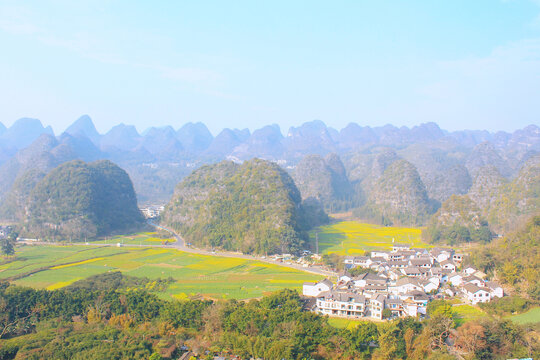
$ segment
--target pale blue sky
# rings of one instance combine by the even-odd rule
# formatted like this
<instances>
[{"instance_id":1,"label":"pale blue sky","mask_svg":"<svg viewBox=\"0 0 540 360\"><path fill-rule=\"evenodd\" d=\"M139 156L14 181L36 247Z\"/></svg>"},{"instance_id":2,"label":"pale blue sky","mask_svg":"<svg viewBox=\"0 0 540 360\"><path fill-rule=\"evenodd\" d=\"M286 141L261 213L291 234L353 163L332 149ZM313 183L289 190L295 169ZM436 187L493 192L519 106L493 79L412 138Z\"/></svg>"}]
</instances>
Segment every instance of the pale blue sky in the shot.
<instances>
[{"instance_id":1,"label":"pale blue sky","mask_svg":"<svg viewBox=\"0 0 540 360\"><path fill-rule=\"evenodd\" d=\"M276 122L285 134L288 128L317 118L338 129L351 122L373 126L389 123L409 126L433 120L447 130L465 129L511 130L540 122L540 0L308 1L70 1L20 1L0 0L0 121L6 125L23 116L36 117L59 133L82 114L90 114L101 133L120 122L136 125L140 132L149 126L172 125L176 128L189 121L203 121L215 135L223 127L256 128Z\"/></svg>"}]
</instances>

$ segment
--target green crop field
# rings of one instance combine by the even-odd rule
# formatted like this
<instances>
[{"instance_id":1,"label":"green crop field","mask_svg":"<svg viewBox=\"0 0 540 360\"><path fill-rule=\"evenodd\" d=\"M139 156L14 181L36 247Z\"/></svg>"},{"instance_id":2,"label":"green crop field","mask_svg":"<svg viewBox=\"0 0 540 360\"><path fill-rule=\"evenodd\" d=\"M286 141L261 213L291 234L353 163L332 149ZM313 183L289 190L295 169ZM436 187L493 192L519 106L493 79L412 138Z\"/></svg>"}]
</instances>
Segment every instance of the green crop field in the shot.
<instances>
[{"instance_id":1,"label":"green crop field","mask_svg":"<svg viewBox=\"0 0 540 360\"><path fill-rule=\"evenodd\" d=\"M0 264L0 279L11 279L15 284L37 288L57 289L89 276L110 271L121 271L128 275L153 279L173 277L174 281L165 291L157 294L164 298L185 298L201 295L208 298L234 298L239 299L254 298L284 288L300 289L304 281L318 281L323 277L281 266L252 260L191 254L172 249L162 248L142 248L94 246L23 246L17 248L16 258L12 261Z\"/></svg>"},{"instance_id":2,"label":"green crop field","mask_svg":"<svg viewBox=\"0 0 540 360\"><path fill-rule=\"evenodd\" d=\"M540 307L535 307L524 313L518 315L510 316L509 319L516 323L521 324L529 324L540 323Z\"/></svg>"},{"instance_id":3,"label":"green crop field","mask_svg":"<svg viewBox=\"0 0 540 360\"><path fill-rule=\"evenodd\" d=\"M429 246L421 241L421 229L416 228L394 227L385 227L353 221L344 221L320 227L310 232L310 237L314 245L317 232L318 233L319 245L319 253L336 253L340 255L359 255L363 254L367 251L378 249L390 249L393 242L409 244L412 247L425 247Z\"/></svg>"},{"instance_id":4,"label":"green crop field","mask_svg":"<svg viewBox=\"0 0 540 360\"><path fill-rule=\"evenodd\" d=\"M94 244L96 243L101 244L118 244L118 243L126 245L160 245L173 242L177 240L169 238L163 239L158 237L157 233L153 232L142 232L129 235L121 235L100 239L91 242Z\"/></svg>"},{"instance_id":5,"label":"green crop field","mask_svg":"<svg viewBox=\"0 0 540 360\"><path fill-rule=\"evenodd\" d=\"M452 308L453 313L455 322L459 326L467 322L472 320L476 320L480 318L488 316L485 312L478 307L472 305L465 304L461 305L454 305Z\"/></svg>"}]
</instances>

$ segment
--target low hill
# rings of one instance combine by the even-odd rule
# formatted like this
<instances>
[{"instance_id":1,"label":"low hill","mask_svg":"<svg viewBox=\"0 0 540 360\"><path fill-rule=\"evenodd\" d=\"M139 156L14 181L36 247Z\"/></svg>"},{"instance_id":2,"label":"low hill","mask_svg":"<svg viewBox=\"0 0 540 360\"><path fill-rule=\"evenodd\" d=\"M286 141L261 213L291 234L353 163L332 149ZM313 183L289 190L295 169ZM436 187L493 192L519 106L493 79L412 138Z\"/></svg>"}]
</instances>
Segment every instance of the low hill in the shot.
<instances>
[{"instance_id":1,"label":"low hill","mask_svg":"<svg viewBox=\"0 0 540 360\"><path fill-rule=\"evenodd\" d=\"M251 253L273 253L294 251L300 249L306 239L305 231L309 228L308 220L312 220L306 212L306 207L302 205L300 193L288 173L274 163L258 159L254 159L240 164L224 161L217 164L202 166L178 184L172 199L166 208L162 216L163 223L179 231L189 241L198 246L214 247Z\"/></svg>"},{"instance_id":2,"label":"low hill","mask_svg":"<svg viewBox=\"0 0 540 360\"><path fill-rule=\"evenodd\" d=\"M136 198L131 181L126 172L113 163L105 160L88 163L76 160L64 163L53 170L36 184L30 193L26 208L26 212L23 223L23 232L30 236L79 239L90 238L119 231L132 230L142 225L144 219L138 209Z\"/></svg>"}]
</instances>

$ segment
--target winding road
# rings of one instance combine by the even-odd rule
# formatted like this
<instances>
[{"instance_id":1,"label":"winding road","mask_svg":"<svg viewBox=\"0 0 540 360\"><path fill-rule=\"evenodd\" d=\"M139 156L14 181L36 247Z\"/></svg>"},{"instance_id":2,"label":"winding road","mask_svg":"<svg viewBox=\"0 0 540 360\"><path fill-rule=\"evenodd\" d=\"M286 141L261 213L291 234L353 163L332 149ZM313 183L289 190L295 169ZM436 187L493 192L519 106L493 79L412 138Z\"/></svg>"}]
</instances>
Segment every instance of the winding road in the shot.
<instances>
[{"instance_id":1,"label":"winding road","mask_svg":"<svg viewBox=\"0 0 540 360\"><path fill-rule=\"evenodd\" d=\"M186 246L185 240L177 233L173 230L154 223L148 220L148 224L156 228L170 233L177 241L165 247L172 247L185 252L210 256L216 256L234 258L238 258L259 261L277 265L311 273L328 277L337 276L337 273L313 266L305 267L304 266L292 263L282 263L271 259L253 256L235 252L215 251L210 251Z\"/></svg>"}]
</instances>

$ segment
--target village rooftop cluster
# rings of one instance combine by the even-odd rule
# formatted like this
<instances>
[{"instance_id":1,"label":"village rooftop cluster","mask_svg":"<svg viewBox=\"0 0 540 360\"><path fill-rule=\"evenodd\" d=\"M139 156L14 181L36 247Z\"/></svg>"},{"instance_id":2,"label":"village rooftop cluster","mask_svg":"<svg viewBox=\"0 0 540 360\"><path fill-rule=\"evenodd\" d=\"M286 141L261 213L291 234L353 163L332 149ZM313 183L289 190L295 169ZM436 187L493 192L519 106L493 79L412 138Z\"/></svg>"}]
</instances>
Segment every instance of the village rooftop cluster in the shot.
<instances>
[{"instance_id":1,"label":"village rooftop cluster","mask_svg":"<svg viewBox=\"0 0 540 360\"><path fill-rule=\"evenodd\" d=\"M421 317L425 315L428 302L436 298L461 297L463 301L473 304L488 302L492 299L504 296L503 288L496 283L488 280L485 274L471 267L460 268L464 257L452 249L441 248L425 249L417 249L401 244L394 244L391 251L372 251L370 256L344 257L345 269L360 267L371 270L356 276L350 275L346 270L339 276L336 285L327 279L314 283L303 283L303 295L311 298L309 304L311 310L325 315L350 318L364 318L380 320L384 318L407 317L405 316Z\"/></svg>"}]
</instances>

